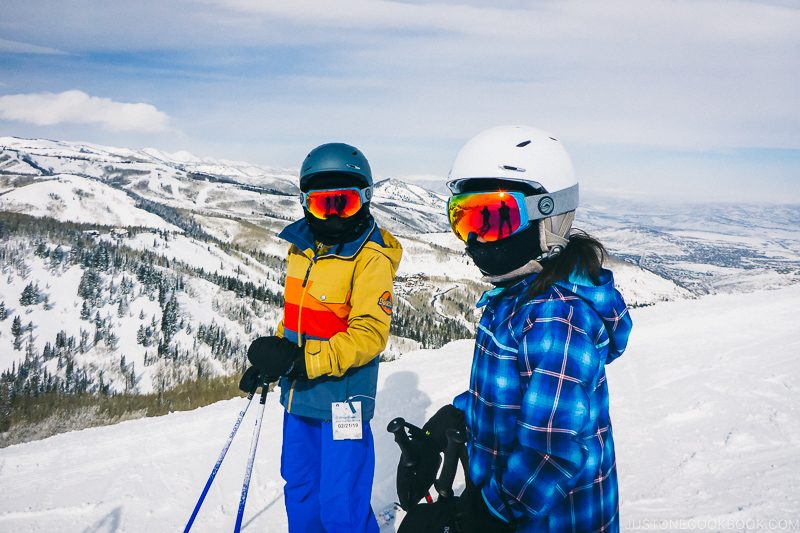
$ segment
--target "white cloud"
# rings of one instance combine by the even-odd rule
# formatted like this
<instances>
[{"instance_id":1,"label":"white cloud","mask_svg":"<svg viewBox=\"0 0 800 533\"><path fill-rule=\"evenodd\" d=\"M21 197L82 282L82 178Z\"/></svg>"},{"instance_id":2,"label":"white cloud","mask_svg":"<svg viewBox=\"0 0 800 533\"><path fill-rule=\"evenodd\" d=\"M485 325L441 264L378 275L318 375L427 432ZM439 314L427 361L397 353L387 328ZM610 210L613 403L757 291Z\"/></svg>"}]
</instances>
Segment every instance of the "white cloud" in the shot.
<instances>
[{"instance_id":1,"label":"white cloud","mask_svg":"<svg viewBox=\"0 0 800 533\"><path fill-rule=\"evenodd\" d=\"M64 55L68 53L54 48L35 45L28 43L10 40L0 39L0 53L11 53L34 54L57 55Z\"/></svg>"},{"instance_id":2,"label":"white cloud","mask_svg":"<svg viewBox=\"0 0 800 533\"><path fill-rule=\"evenodd\" d=\"M340 139L363 147L382 174L445 174L463 140L486 127L506 123L526 123L554 131L576 153L594 150L584 157L584 175L603 173L604 182L615 183L621 174L662 183L662 176L679 172L670 156L633 164L630 153L691 153L679 173L707 182L707 175L740 175L740 159L722 160L712 168L703 166L703 159L721 151L777 149L800 150L800 70L796 69L800 38L800 6L796 0L649 0L363 0L267 2L260 0L183 0L179 2L136 2L108 0L83 9L62 0L3 0L17 28L37 27L36 45L67 49L76 55L60 56L31 55L0 72L8 93L52 89L44 80L77 80L72 86L132 90L169 105L169 114L188 133L163 139L173 151L182 148L283 166L296 165L311 145ZM750 166L745 173L785 183L784 174ZM797 174L797 156L784 156L782 168ZM4 38L27 40L21 30Z\"/></svg>"},{"instance_id":3,"label":"white cloud","mask_svg":"<svg viewBox=\"0 0 800 533\"><path fill-rule=\"evenodd\" d=\"M162 131L167 128L168 116L152 105L144 103L128 103L116 102L110 99L92 96L76 89L59 93L37 93L0 96L0 119L24 122L42 126L61 124L83 124L98 125L111 131L132 131L151 132Z\"/></svg>"}]
</instances>

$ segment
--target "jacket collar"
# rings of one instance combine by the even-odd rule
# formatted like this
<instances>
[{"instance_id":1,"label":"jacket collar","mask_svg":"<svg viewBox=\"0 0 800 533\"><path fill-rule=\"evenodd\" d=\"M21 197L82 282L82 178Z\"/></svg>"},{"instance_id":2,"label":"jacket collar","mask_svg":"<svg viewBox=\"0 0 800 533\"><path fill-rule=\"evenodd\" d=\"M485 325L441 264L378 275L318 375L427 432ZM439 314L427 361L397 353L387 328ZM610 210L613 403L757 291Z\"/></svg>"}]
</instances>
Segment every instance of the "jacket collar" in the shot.
<instances>
[{"instance_id":1,"label":"jacket collar","mask_svg":"<svg viewBox=\"0 0 800 533\"><path fill-rule=\"evenodd\" d=\"M329 256L334 256L344 258L351 258L356 255L376 231L377 224L374 220L356 239L350 242L338 245L324 246L318 252L316 242L310 228L304 218L286 226L279 234L278 237L294 245L306 254L310 252L313 257L318 258Z\"/></svg>"},{"instance_id":2,"label":"jacket collar","mask_svg":"<svg viewBox=\"0 0 800 533\"><path fill-rule=\"evenodd\" d=\"M539 273L539 270L534 270L523 277L519 277L516 282L507 285L497 286L484 292L476 304L477 309L483 307L490 303L494 297L503 294L505 297L509 295L516 297L518 293L533 282Z\"/></svg>"}]
</instances>

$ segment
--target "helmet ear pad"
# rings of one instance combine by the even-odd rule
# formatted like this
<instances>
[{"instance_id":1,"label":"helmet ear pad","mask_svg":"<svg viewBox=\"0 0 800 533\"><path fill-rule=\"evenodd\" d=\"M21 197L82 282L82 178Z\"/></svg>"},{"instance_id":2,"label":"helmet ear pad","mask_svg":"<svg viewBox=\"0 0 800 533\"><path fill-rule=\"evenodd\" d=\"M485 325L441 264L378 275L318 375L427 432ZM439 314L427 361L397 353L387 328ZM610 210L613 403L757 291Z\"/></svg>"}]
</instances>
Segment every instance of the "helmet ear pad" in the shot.
<instances>
[{"instance_id":1,"label":"helmet ear pad","mask_svg":"<svg viewBox=\"0 0 800 533\"><path fill-rule=\"evenodd\" d=\"M340 172L321 172L308 177L304 180L302 189L304 193L311 190L330 189L353 187L363 188L368 186L365 179L359 175Z\"/></svg>"}]
</instances>

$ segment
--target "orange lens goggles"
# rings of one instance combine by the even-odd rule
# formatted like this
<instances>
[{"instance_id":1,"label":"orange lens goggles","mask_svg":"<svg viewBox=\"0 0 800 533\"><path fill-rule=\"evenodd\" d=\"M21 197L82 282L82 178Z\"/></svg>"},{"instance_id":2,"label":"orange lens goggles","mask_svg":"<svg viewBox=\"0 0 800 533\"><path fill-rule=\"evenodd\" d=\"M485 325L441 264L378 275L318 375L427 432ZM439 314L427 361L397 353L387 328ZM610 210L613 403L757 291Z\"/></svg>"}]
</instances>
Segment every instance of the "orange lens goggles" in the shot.
<instances>
[{"instance_id":1,"label":"orange lens goggles","mask_svg":"<svg viewBox=\"0 0 800 533\"><path fill-rule=\"evenodd\" d=\"M471 234L487 243L507 237L524 229L529 226L524 194L516 192L496 191L498 192L486 192L464 193L451 197L448 202L448 214L451 227L458 238L465 242L469 239Z\"/></svg>"},{"instance_id":2,"label":"orange lens goggles","mask_svg":"<svg viewBox=\"0 0 800 533\"><path fill-rule=\"evenodd\" d=\"M371 188L359 189L354 187L348 188L321 190L313 190L302 194L302 205L315 217L323 220L336 215L341 218L347 218L356 214L364 203L368 202L371 196Z\"/></svg>"}]
</instances>

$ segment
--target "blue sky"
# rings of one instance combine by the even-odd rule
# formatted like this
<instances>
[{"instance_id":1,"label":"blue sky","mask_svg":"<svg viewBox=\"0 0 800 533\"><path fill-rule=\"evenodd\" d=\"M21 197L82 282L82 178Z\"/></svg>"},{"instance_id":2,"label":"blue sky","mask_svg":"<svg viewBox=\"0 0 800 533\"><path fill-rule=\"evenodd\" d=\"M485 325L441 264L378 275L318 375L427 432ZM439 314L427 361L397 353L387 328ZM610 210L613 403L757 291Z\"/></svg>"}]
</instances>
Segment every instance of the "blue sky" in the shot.
<instances>
[{"instance_id":1,"label":"blue sky","mask_svg":"<svg viewBox=\"0 0 800 533\"><path fill-rule=\"evenodd\" d=\"M700 200L800 202L800 9L796 2L719 0L499 1L408 1L362 0L269 2L256 0L220 0L120 2L5 0L0 25L0 135L43 137L131 147L151 146L168 151L187 150L201 156L245 160L273 166L296 167L310 148L325 141L346 141L363 148L379 176L444 177L459 147L473 134L497 124L524 123L551 131L567 144L585 189L621 195Z\"/></svg>"}]
</instances>

